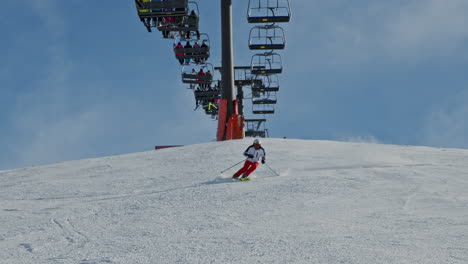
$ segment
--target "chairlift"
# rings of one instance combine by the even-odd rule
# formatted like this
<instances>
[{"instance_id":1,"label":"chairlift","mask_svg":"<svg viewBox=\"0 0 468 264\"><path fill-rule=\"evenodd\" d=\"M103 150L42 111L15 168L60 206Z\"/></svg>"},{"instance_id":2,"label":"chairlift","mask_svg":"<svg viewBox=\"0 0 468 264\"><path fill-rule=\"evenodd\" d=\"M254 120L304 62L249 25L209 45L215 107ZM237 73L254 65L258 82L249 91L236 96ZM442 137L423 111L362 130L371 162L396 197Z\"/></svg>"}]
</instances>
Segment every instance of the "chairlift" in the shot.
<instances>
[{"instance_id":1,"label":"chairlift","mask_svg":"<svg viewBox=\"0 0 468 264\"><path fill-rule=\"evenodd\" d=\"M198 84L200 85L199 89L203 91L203 88L208 88L211 84L213 80L213 74L214 72L212 64L207 63L209 64L190 65L186 65L182 68L181 73L182 71L182 82L185 83L194 84ZM212 75L207 75L208 70L211 74ZM203 75L201 74L199 73L203 73Z\"/></svg>"},{"instance_id":2,"label":"chairlift","mask_svg":"<svg viewBox=\"0 0 468 264\"><path fill-rule=\"evenodd\" d=\"M189 11L187 16L180 17L178 20L173 17L165 17L158 22L157 25L158 30L164 32L164 31L175 32L173 31L179 32L183 32L198 31L199 25L199 17L200 15L198 5L196 2L189 2Z\"/></svg>"},{"instance_id":3,"label":"chairlift","mask_svg":"<svg viewBox=\"0 0 468 264\"><path fill-rule=\"evenodd\" d=\"M277 99L276 92L265 92L261 93L253 93L252 96L252 104L263 105L270 105L275 104L277 103Z\"/></svg>"},{"instance_id":4,"label":"chairlift","mask_svg":"<svg viewBox=\"0 0 468 264\"><path fill-rule=\"evenodd\" d=\"M188 16L188 0L173 0L169 1L153 0L135 0L136 7L137 9L138 15L141 19L148 18L170 17L171 16L175 17L182 16Z\"/></svg>"},{"instance_id":5,"label":"chairlift","mask_svg":"<svg viewBox=\"0 0 468 264\"><path fill-rule=\"evenodd\" d=\"M244 121L246 128L245 132L245 136L250 137L260 137L265 138L266 136L266 131L268 131L264 128L264 124L266 121L266 119L245 119Z\"/></svg>"},{"instance_id":6,"label":"chairlift","mask_svg":"<svg viewBox=\"0 0 468 264\"><path fill-rule=\"evenodd\" d=\"M216 118L218 114L219 108L219 103L221 99L221 91L219 90L201 91L195 90L197 91L194 91L197 108L195 110L200 106L203 108L206 114L211 116L212 118Z\"/></svg>"},{"instance_id":7,"label":"chairlift","mask_svg":"<svg viewBox=\"0 0 468 264\"><path fill-rule=\"evenodd\" d=\"M278 75L273 74L275 75L257 75L252 81L252 92L255 98L255 93L256 94L258 94L268 92L278 92L279 90L279 80ZM260 95L256 96L256 97L260 97L258 96Z\"/></svg>"},{"instance_id":8,"label":"chairlift","mask_svg":"<svg viewBox=\"0 0 468 264\"><path fill-rule=\"evenodd\" d=\"M221 97L221 90L217 89L214 89L205 91L201 90L194 90L194 92L195 100L204 101L218 99L222 98Z\"/></svg>"},{"instance_id":9,"label":"chairlift","mask_svg":"<svg viewBox=\"0 0 468 264\"><path fill-rule=\"evenodd\" d=\"M253 81L254 80L234 80L234 84L236 87L239 86L251 86ZM259 80L255 81L258 82L259 82Z\"/></svg>"},{"instance_id":10,"label":"chairlift","mask_svg":"<svg viewBox=\"0 0 468 264\"><path fill-rule=\"evenodd\" d=\"M251 73L257 75L265 75L278 74L282 73L282 62L281 57L278 53L268 52L267 53L257 54L253 55L251 61Z\"/></svg>"},{"instance_id":11,"label":"chairlift","mask_svg":"<svg viewBox=\"0 0 468 264\"><path fill-rule=\"evenodd\" d=\"M183 38L180 34L174 39L174 53L177 59L194 59L195 63L199 59L198 63L205 63L208 58L209 58L210 54L210 42L209 38L207 34L200 34L200 39L199 39L192 35L190 39ZM177 48L177 44L180 43L184 46L188 41L192 48ZM195 43L199 43L200 47L194 48ZM213 72L212 68L211 70L212 74Z\"/></svg>"},{"instance_id":12,"label":"chairlift","mask_svg":"<svg viewBox=\"0 0 468 264\"><path fill-rule=\"evenodd\" d=\"M202 107L207 115L209 115L214 119L216 119L218 115L219 109L219 103L220 99L214 99L212 100L206 100L201 102L202 106Z\"/></svg>"},{"instance_id":13,"label":"chairlift","mask_svg":"<svg viewBox=\"0 0 468 264\"><path fill-rule=\"evenodd\" d=\"M249 0L247 15L248 23L275 23L290 22L291 12L289 0Z\"/></svg>"},{"instance_id":14,"label":"chairlift","mask_svg":"<svg viewBox=\"0 0 468 264\"><path fill-rule=\"evenodd\" d=\"M276 104L277 102L277 100L275 99L254 99L252 102L252 104Z\"/></svg>"},{"instance_id":15,"label":"chairlift","mask_svg":"<svg viewBox=\"0 0 468 264\"><path fill-rule=\"evenodd\" d=\"M272 104L252 104L252 113L255 114L274 114L275 110Z\"/></svg>"},{"instance_id":16,"label":"chairlift","mask_svg":"<svg viewBox=\"0 0 468 264\"><path fill-rule=\"evenodd\" d=\"M274 109L272 110L253 110L252 113L255 114L264 114L262 115L269 114L274 114Z\"/></svg>"},{"instance_id":17,"label":"chairlift","mask_svg":"<svg viewBox=\"0 0 468 264\"><path fill-rule=\"evenodd\" d=\"M261 130L255 131L257 130L246 130L245 132L245 136L248 137L256 137L265 138L266 136L266 132L264 129L263 131Z\"/></svg>"},{"instance_id":18,"label":"chairlift","mask_svg":"<svg viewBox=\"0 0 468 264\"><path fill-rule=\"evenodd\" d=\"M284 49L286 44L284 31L281 27L273 25L273 26L270 25L266 26L257 26L253 27L250 31L249 38L249 49L254 50L275 50Z\"/></svg>"}]
</instances>

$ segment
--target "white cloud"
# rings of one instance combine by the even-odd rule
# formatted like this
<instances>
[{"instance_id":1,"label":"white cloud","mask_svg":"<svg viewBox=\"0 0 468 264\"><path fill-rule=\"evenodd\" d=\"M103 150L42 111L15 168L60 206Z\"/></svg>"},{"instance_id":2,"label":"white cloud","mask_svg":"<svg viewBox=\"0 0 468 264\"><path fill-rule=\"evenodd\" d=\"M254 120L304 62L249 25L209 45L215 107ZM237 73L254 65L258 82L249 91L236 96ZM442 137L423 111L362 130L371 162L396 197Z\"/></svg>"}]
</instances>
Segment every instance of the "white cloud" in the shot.
<instances>
[{"instance_id":1,"label":"white cloud","mask_svg":"<svg viewBox=\"0 0 468 264\"><path fill-rule=\"evenodd\" d=\"M35 164L71 158L69 154L75 149L84 147L81 145L72 143L77 141L83 132L87 131L99 115L88 111L70 114L69 105L71 99L70 94L70 81L73 68L73 63L69 59L65 40L66 34L66 19L59 9L57 0L34 0L23 6L39 18L39 22L34 23L35 30L41 38L36 39L21 32L15 34L16 41L29 43L33 46L35 53L17 54L18 61L30 62L34 67L34 76L27 76L28 86L22 88L15 95L15 106L10 119L15 121L12 125L18 133L12 148L16 152L10 159L13 166L23 166L27 164Z\"/></svg>"},{"instance_id":2,"label":"white cloud","mask_svg":"<svg viewBox=\"0 0 468 264\"><path fill-rule=\"evenodd\" d=\"M423 137L425 140L424 144L441 147L459 147L468 148L468 122L467 118L468 114L468 90L466 90L449 98L434 109L426 118L425 128Z\"/></svg>"},{"instance_id":3,"label":"white cloud","mask_svg":"<svg viewBox=\"0 0 468 264\"><path fill-rule=\"evenodd\" d=\"M353 65L378 61L413 61L417 62L430 58L438 58L446 56L457 56L461 50L466 50L466 43L468 39L468 20L464 18L468 12L468 1L462 0L443 1L439 0L407 0L403 1L369 1L349 4L342 1L301 1L293 2L294 11L291 25L288 32L288 39L292 39L289 43L296 52L295 61L304 61L304 54L309 54L307 61L315 65Z\"/></svg>"},{"instance_id":4,"label":"white cloud","mask_svg":"<svg viewBox=\"0 0 468 264\"><path fill-rule=\"evenodd\" d=\"M468 11L468 2L464 0L452 0L448 1L432 0L416 0L409 1L407 5L401 8L398 13L393 14L386 22L384 32L388 34L386 40L386 48L396 54L406 56L414 54L422 56L441 56L454 55L468 38L468 31L466 30L468 22L465 18Z\"/></svg>"},{"instance_id":5,"label":"white cloud","mask_svg":"<svg viewBox=\"0 0 468 264\"><path fill-rule=\"evenodd\" d=\"M53 0L36 0L31 2L31 8L42 20L44 24L42 28L46 34L43 38L46 39L46 44L42 48L47 55L48 60L47 63L48 71L44 81L54 83L58 82L60 83L66 81L70 73L72 66L71 62L67 58L65 39L66 31L66 20L64 16L57 7L57 1ZM51 85L48 82L47 86Z\"/></svg>"},{"instance_id":6,"label":"white cloud","mask_svg":"<svg viewBox=\"0 0 468 264\"><path fill-rule=\"evenodd\" d=\"M53 162L70 159L75 159L85 157L84 153L88 153L93 148L93 144L98 137L103 136L102 132L106 132L108 112L96 108L63 119L45 123L37 119L36 115L23 116L21 120L17 121L21 131L29 131L29 137L15 147L16 164L40 164ZM88 137L88 143L84 139Z\"/></svg>"}]
</instances>

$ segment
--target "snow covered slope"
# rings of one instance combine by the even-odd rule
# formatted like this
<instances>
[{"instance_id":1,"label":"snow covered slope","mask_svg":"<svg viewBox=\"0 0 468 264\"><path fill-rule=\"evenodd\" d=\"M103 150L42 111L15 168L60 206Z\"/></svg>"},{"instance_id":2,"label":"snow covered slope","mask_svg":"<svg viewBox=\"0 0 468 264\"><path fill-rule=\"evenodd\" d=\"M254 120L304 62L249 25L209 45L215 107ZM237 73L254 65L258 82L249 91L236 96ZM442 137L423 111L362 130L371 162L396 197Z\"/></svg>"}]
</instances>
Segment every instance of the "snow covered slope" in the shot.
<instances>
[{"instance_id":1,"label":"snow covered slope","mask_svg":"<svg viewBox=\"0 0 468 264\"><path fill-rule=\"evenodd\" d=\"M261 165L250 182L233 182L228 179L240 165L221 175L219 172L242 160L242 152L252 141L248 140L217 142L118 156L68 162L0 172L0 263L77 263L81 264L104 263L313 263L348 263L365 264L388 263L468 263L468 150L442 149L357 143L276 139L264 139L263 145L267 153L267 164L281 175L277 177L268 167Z\"/></svg>"}]
</instances>

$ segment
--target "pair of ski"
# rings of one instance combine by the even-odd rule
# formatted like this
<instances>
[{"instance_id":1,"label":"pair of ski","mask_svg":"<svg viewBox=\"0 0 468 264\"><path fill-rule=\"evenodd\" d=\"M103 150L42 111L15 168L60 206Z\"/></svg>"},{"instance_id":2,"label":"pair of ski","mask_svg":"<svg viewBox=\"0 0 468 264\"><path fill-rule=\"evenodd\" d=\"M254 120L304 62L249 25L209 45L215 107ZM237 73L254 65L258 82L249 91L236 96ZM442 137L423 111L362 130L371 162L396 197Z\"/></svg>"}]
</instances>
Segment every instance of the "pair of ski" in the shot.
<instances>
[{"instance_id":1,"label":"pair of ski","mask_svg":"<svg viewBox=\"0 0 468 264\"><path fill-rule=\"evenodd\" d=\"M249 181L252 179L250 178L245 178L239 177L241 178L233 178L233 180L238 181Z\"/></svg>"}]
</instances>

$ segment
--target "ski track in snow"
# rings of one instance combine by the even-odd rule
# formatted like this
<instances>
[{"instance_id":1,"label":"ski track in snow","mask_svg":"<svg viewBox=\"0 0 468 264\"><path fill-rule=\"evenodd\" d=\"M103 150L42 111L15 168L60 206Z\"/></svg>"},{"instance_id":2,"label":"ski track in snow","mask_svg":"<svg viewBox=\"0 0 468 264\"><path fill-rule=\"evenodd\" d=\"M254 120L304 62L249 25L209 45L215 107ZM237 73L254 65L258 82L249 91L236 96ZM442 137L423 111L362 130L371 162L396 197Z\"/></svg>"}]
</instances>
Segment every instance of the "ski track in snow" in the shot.
<instances>
[{"instance_id":1,"label":"ski track in snow","mask_svg":"<svg viewBox=\"0 0 468 264\"><path fill-rule=\"evenodd\" d=\"M466 175L468 151L464 150L323 141L264 139L269 167L261 165L252 175L253 179L248 182L233 181L230 177L241 165L220 174L215 173L236 163L250 142L246 140L208 143L163 150L54 164L0 172L0 263L76 263L83 264L116 263L352 263L360 264L389 263L468 263L468 180Z\"/></svg>"}]
</instances>

